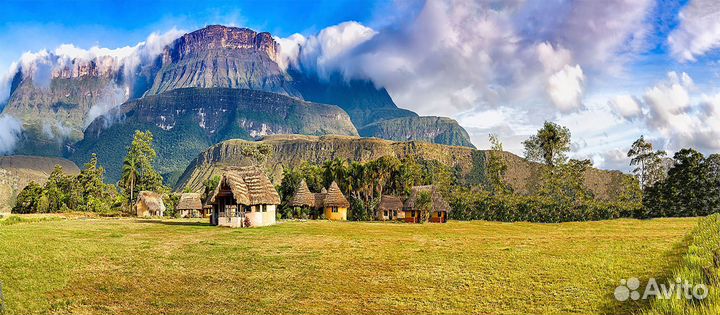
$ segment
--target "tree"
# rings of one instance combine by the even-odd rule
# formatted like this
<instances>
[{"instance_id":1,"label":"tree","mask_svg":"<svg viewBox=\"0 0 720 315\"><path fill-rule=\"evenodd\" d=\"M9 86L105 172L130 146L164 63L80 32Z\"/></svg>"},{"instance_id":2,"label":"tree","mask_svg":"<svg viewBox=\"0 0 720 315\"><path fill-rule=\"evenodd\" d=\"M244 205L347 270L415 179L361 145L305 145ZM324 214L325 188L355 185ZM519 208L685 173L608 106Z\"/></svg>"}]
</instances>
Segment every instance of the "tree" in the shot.
<instances>
[{"instance_id":1,"label":"tree","mask_svg":"<svg viewBox=\"0 0 720 315\"><path fill-rule=\"evenodd\" d=\"M567 159L567 153L570 149L570 144L571 134L568 128L551 122L546 121L543 127L538 131L536 135L531 136L530 138L523 142L525 149L525 157L529 160L543 163L552 167L553 166L564 163Z\"/></svg>"},{"instance_id":2,"label":"tree","mask_svg":"<svg viewBox=\"0 0 720 315\"><path fill-rule=\"evenodd\" d=\"M560 202L570 203L586 201L593 198L592 193L584 186L584 175L586 171L592 164L590 160L579 160L571 159L566 163L547 169L544 174L540 195L548 197Z\"/></svg>"},{"instance_id":3,"label":"tree","mask_svg":"<svg viewBox=\"0 0 720 315\"><path fill-rule=\"evenodd\" d=\"M715 174L718 161L718 157L712 156L707 159L700 153L692 149L682 149L673 156L674 163L669 170L666 178L647 188L643 204L647 208L648 216L702 216L711 214L720 210L720 203L718 195L718 178Z\"/></svg>"},{"instance_id":4,"label":"tree","mask_svg":"<svg viewBox=\"0 0 720 315\"><path fill-rule=\"evenodd\" d=\"M156 152L153 148L153 134L149 131L142 132L136 130L133 141L128 149L127 155L123 162L123 172L119 185L130 198L130 203L134 203L134 197L137 192L145 190L159 192L164 192L169 190L163 184L163 180L161 175L155 171L152 165L157 156Z\"/></svg>"},{"instance_id":5,"label":"tree","mask_svg":"<svg viewBox=\"0 0 720 315\"><path fill-rule=\"evenodd\" d=\"M494 134L490 134L489 139L491 146L486 164L486 171L487 177L485 182L487 190L495 195L507 193L511 191L510 187L505 182L503 178L505 176L507 169L507 163L503 155L503 146L501 141Z\"/></svg>"},{"instance_id":6,"label":"tree","mask_svg":"<svg viewBox=\"0 0 720 315\"><path fill-rule=\"evenodd\" d=\"M638 177L641 187L645 188L651 186L665 177L665 168L663 164L662 158L666 155L666 151L654 151L652 143L645 141L644 136L642 136L634 142L626 155L631 158L630 166L637 166L632 172Z\"/></svg>"},{"instance_id":7,"label":"tree","mask_svg":"<svg viewBox=\"0 0 720 315\"><path fill-rule=\"evenodd\" d=\"M133 202L134 200L134 193L137 182L139 169L138 164L135 159L136 158L131 157L130 158L126 158L123 162L121 181L122 184L129 189L129 193L130 201Z\"/></svg>"},{"instance_id":8,"label":"tree","mask_svg":"<svg viewBox=\"0 0 720 315\"><path fill-rule=\"evenodd\" d=\"M415 204L416 209L420 211L421 215L421 222L425 223L429 221L432 215L432 196L431 192L427 191L419 191L416 197Z\"/></svg>"},{"instance_id":9,"label":"tree","mask_svg":"<svg viewBox=\"0 0 720 315\"><path fill-rule=\"evenodd\" d=\"M43 192L43 187L32 180L18 195L16 198L16 203L12 210L13 213L23 214L37 212L37 207L40 198Z\"/></svg>"}]
</instances>

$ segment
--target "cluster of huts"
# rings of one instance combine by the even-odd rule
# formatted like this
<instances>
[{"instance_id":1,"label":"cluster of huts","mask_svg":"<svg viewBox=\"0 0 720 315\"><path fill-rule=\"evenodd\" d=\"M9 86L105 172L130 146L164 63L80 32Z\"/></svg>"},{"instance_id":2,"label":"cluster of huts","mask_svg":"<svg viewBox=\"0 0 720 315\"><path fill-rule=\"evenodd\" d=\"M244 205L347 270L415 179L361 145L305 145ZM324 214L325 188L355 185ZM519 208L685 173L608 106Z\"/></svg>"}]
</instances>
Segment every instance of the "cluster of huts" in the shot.
<instances>
[{"instance_id":1,"label":"cluster of huts","mask_svg":"<svg viewBox=\"0 0 720 315\"><path fill-rule=\"evenodd\" d=\"M412 223L420 223L422 214L417 205L417 200L420 194L425 191L431 196L430 213L429 222L446 223L450 209L449 205L442 197L439 192L434 186L429 185L427 186L418 186L412 187L410 195L406 198L390 195L382 195L378 208L374 214L375 219L382 221L389 221L394 220ZM288 206L295 207L308 208L322 211L326 219L331 220L346 220L349 203L334 181L331 185L330 188L319 193L311 193L304 179L297 188L295 194Z\"/></svg>"},{"instance_id":2,"label":"cluster of huts","mask_svg":"<svg viewBox=\"0 0 720 315\"><path fill-rule=\"evenodd\" d=\"M255 227L276 224L276 210L280 203L280 196L265 173L257 167L240 167L225 170L215 190L209 195L204 205L200 193L182 193L176 209L182 217L209 217L212 225L235 227ZM411 189L411 194L406 198L398 196L383 195L375 215L376 219L382 221L395 220L416 223L420 222L421 211L416 208L417 198L421 192L426 191L432 196L430 222L443 223L447 221L447 213L451 209L434 186L416 186ZM347 215L350 204L335 182L318 193L312 193L303 179L288 206L311 209L314 214L322 213L325 219L339 221L347 220ZM160 194L144 191L139 194L136 208L138 217L153 216L163 216L165 208ZM317 214L314 218L320 218Z\"/></svg>"}]
</instances>

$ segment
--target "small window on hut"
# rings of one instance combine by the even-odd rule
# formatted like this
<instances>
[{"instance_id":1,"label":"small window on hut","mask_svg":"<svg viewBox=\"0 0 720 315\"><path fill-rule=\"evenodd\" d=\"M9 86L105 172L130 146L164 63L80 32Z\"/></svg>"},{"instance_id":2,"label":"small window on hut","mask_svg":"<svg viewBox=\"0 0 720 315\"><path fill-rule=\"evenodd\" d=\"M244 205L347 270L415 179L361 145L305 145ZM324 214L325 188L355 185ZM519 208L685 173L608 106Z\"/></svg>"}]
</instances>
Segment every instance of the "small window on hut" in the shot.
<instances>
[{"instance_id":1,"label":"small window on hut","mask_svg":"<svg viewBox=\"0 0 720 315\"><path fill-rule=\"evenodd\" d=\"M338 211L338 207L332 207L332 211L333 213L337 213Z\"/></svg>"},{"instance_id":2,"label":"small window on hut","mask_svg":"<svg viewBox=\"0 0 720 315\"><path fill-rule=\"evenodd\" d=\"M393 210L393 216L395 216L396 218L397 214L397 210Z\"/></svg>"}]
</instances>

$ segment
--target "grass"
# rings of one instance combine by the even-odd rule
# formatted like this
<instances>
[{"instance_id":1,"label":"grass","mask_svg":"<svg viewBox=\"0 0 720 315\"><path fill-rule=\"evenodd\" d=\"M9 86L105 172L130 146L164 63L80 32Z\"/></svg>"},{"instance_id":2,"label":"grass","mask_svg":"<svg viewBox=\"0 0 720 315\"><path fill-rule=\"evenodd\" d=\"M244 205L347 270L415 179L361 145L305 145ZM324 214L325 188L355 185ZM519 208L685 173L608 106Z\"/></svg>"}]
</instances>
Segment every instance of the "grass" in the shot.
<instances>
[{"instance_id":1,"label":"grass","mask_svg":"<svg viewBox=\"0 0 720 315\"><path fill-rule=\"evenodd\" d=\"M385 313L402 314L434 313L443 314L627 314L648 306L634 302L616 302L612 294L620 279L632 277L643 279L668 276L686 249L685 235L696 225L697 219L614 220L610 221L552 224L477 222L456 222L420 225L316 221L288 222L265 228L245 229L218 228L196 221L168 220L95 219L75 219L21 223L0 227L0 281L4 282L6 314L276 314L280 313L323 314Z\"/></svg>"},{"instance_id":2,"label":"grass","mask_svg":"<svg viewBox=\"0 0 720 315\"><path fill-rule=\"evenodd\" d=\"M689 235L689 244L687 252L683 255L682 260L670 279L680 279L689 283L692 288L698 285L704 285L707 289L707 297L695 297L698 299L688 299L679 295L674 295L668 298L653 300L650 308L642 314L649 315L702 314L720 314L720 263L719 259L720 251L720 214L715 214L702 219Z\"/></svg>"}]
</instances>

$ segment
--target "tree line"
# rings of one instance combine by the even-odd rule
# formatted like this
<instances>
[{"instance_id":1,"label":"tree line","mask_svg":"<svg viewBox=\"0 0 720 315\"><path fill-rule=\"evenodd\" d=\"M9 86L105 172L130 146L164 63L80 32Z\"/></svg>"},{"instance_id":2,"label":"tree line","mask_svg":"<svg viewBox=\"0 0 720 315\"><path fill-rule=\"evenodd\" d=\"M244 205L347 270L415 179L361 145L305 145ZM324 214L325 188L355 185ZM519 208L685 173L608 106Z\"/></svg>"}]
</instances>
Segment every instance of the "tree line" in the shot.
<instances>
[{"instance_id":1,"label":"tree line","mask_svg":"<svg viewBox=\"0 0 720 315\"><path fill-rule=\"evenodd\" d=\"M115 184L106 184L104 180L105 169L99 164L97 155L93 154L78 175L69 175L64 172L61 166L57 165L43 186L35 182L30 182L18 195L12 213L47 213L77 211L86 212L93 212L104 215L113 215L132 214L133 206L139 192L145 190L163 193L169 192L170 188L164 185L162 177L159 173L155 171L152 165L157 156L153 146L153 136L151 132L136 131L133 141L127 149L127 155L124 160L122 168L122 178ZM173 213L177 199L167 195L166 205L169 213Z\"/></svg>"}]
</instances>

